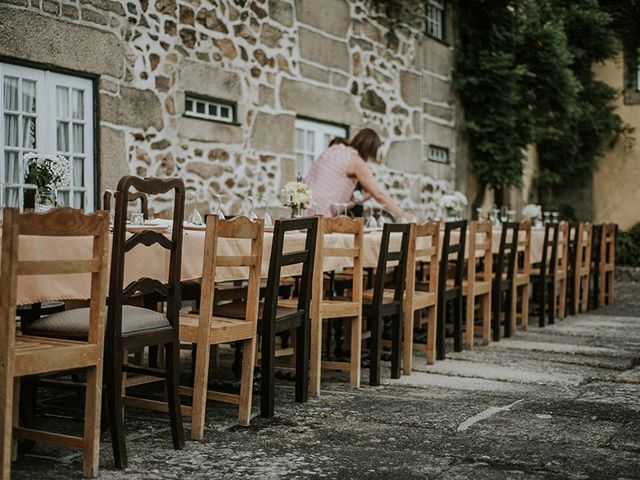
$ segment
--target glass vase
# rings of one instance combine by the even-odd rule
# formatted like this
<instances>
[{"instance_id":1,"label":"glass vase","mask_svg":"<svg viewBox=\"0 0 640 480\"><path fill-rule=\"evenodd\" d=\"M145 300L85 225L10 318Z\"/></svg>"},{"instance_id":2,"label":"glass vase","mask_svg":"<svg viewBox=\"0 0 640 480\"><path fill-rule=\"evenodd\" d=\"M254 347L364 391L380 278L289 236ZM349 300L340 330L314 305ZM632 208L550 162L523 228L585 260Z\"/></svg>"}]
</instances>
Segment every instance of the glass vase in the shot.
<instances>
[{"instance_id":1,"label":"glass vase","mask_svg":"<svg viewBox=\"0 0 640 480\"><path fill-rule=\"evenodd\" d=\"M294 204L292 205L291 206L291 218L297 218L302 217L302 214L303 210L302 205L298 204Z\"/></svg>"},{"instance_id":2,"label":"glass vase","mask_svg":"<svg viewBox=\"0 0 640 480\"><path fill-rule=\"evenodd\" d=\"M35 197L35 212L42 213L54 208L56 203L55 199L55 195L53 191L49 190L37 190Z\"/></svg>"}]
</instances>

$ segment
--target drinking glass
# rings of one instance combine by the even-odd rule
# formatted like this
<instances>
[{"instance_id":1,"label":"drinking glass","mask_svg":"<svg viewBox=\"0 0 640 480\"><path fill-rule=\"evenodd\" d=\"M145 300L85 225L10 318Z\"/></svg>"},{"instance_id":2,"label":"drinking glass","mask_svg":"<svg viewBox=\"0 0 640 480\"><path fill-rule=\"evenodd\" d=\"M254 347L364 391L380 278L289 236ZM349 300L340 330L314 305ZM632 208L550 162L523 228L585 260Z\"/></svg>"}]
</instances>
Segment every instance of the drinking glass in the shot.
<instances>
[{"instance_id":1,"label":"drinking glass","mask_svg":"<svg viewBox=\"0 0 640 480\"><path fill-rule=\"evenodd\" d=\"M130 219L131 225L143 225L144 223L144 217L143 213L139 212L133 212L132 211Z\"/></svg>"},{"instance_id":2,"label":"drinking glass","mask_svg":"<svg viewBox=\"0 0 640 480\"><path fill-rule=\"evenodd\" d=\"M264 225L268 227L269 227L273 226L273 222L271 217L269 213L271 195L267 195L263 197L262 196L262 201L264 204L265 209L264 214Z\"/></svg>"},{"instance_id":3,"label":"drinking glass","mask_svg":"<svg viewBox=\"0 0 640 480\"><path fill-rule=\"evenodd\" d=\"M544 225L545 225L550 222L550 212L546 211L544 212L543 213L543 221Z\"/></svg>"},{"instance_id":4,"label":"drinking glass","mask_svg":"<svg viewBox=\"0 0 640 480\"><path fill-rule=\"evenodd\" d=\"M555 211L553 212L552 213L553 223L558 223L559 219L559 212Z\"/></svg>"},{"instance_id":5,"label":"drinking glass","mask_svg":"<svg viewBox=\"0 0 640 480\"><path fill-rule=\"evenodd\" d=\"M217 215L220 220L225 220L225 217L221 209L221 199L220 195L216 194L213 194L212 197L214 200L214 204L215 206L213 210L214 214Z\"/></svg>"},{"instance_id":6,"label":"drinking glass","mask_svg":"<svg viewBox=\"0 0 640 480\"><path fill-rule=\"evenodd\" d=\"M373 209L371 206L367 205L365 208L365 213L366 219L365 226L368 228L374 229L378 228L378 224L373 213Z\"/></svg>"},{"instance_id":7,"label":"drinking glass","mask_svg":"<svg viewBox=\"0 0 640 480\"><path fill-rule=\"evenodd\" d=\"M192 210L187 220L190 224L197 225L199 226L204 224L203 219L200 213L197 209L197 192L190 192L193 204Z\"/></svg>"},{"instance_id":8,"label":"drinking glass","mask_svg":"<svg viewBox=\"0 0 640 480\"><path fill-rule=\"evenodd\" d=\"M249 201L249 207L248 211L246 215L249 219L253 221L257 219L258 217L256 213L255 212L255 197L251 196L246 197Z\"/></svg>"}]
</instances>

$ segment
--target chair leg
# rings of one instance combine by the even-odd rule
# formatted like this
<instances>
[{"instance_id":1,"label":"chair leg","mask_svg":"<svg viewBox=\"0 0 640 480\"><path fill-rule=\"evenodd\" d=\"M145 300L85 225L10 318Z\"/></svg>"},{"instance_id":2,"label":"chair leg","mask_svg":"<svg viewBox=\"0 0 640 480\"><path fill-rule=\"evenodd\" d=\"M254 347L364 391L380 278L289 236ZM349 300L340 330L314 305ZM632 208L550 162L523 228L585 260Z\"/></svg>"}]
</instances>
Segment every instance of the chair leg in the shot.
<instances>
[{"instance_id":1,"label":"chair leg","mask_svg":"<svg viewBox=\"0 0 640 480\"><path fill-rule=\"evenodd\" d=\"M555 279L550 284L548 297L549 307L548 305L549 310L548 317L549 317L548 322L550 324L555 324L557 304L557 292L556 294L557 285Z\"/></svg>"},{"instance_id":2,"label":"chair leg","mask_svg":"<svg viewBox=\"0 0 640 480\"><path fill-rule=\"evenodd\" d=\"M310 359L310 394L314 396L319 396L321 387L321 376L322 354L322 325L323 321L317 314L312 316L311 321Z\"/></svg>"},{"instance_id":3,"label":"chair leg","mask_svg":"<svg viewBox=\"0 0 640 480\"><path fill-rule=\"evenodd\" d=\"M427 332L426 355L426 360L427 364L431 365L435 363L436 351L437 325L437 314L438 306L434 305L428 308L427 321ZM444 309L446 307L441 305L440 309Z\"/></svg>"},{"instance_id":4,"label":"chair leg","mask_svg":"<svg viewBox=\"0 0 640 480\"><path fill-rule=\"evenodd\" d=\"M491 294L487 294L483 296L482 303L482 344L487 346L490 342L491 322L492 296Z\"/></svg>"},{"instance_id":5,"label":"chair leg","mask_svg":"<svg viewBox=\"0 0 640 480\"><path fill-rule=\"evenodd\" d=\"M539 327L545 327L546 323L545 317L545 313L547 301L546 295L546 278L543 277L539 285L539 290L538 294L539 294L538 300L539 310Z\"/></svg>"},{"instance_id":6,"label":"chair leg","mask_svg":"<svg viewBox=\"0 0 640 480\"><path fill-rule=\"evenodd\" d=\"M493 293L493 299L492 304L493 312L491 320L492 330L492 341L500 341L500 327L501 305L501 293L499 287Z\"/></svg>"},{"instance_id":7,"label":"chair leg","mask_svg":"<svg viewBox=\"0 0 640 480\"><path fill-rule=\"evenodd\" d=\"M10 472L12 456L13 418L14 384L14 380L11 376L11 369L4 368L0 373L2 374L0 389L1 394L0 397L0 418L3 426L0 432L0 465L2 469L2 479L10 480Z\"/></svg>"},{"instance_id":8,"label":"chair leg","mask_svg":"<svg viewBox=\"0 0 640 480\"><path fill-rule=\"evenodd\" d=\"M559 289L560 291L560 297L558 309L558 316L560 320L566 318L566 303L568 283L567 278L561 280ZM579 284L578 286L578 296L579 294ZM577 303L576 304L576 308L578 308Z\"/></svg>"},{"instance_id":9,"label":"chair leg","mask_svg":"<svg viewBox=\"0 0 640 480\"><path fill-rule=\"evenodd\" d=\"M101 366L87 368L85 396L84 450L83 469L85 478L93 478L98 475L99 465L100 423L101 416L102 384L102 370Z\"/></svg>"},{"instance_id":10,"label":"chair leg","mask_svg":"<svg viewBox=\"0 0 640 480\"><path fill-rule=\"evenodd\" d=\"M255 363L256 341L254 337L244 342L240 391L239 408L239 418L238 423L242 426L248 426L250 423L252 402L254 363Z\"/></svg>"},{"instance_id":11,"label":"chair leg","mask_svg":"<svg viewBox=\"0 0 640 480\"><path fill-rule=\"evenodd\" d=\"M351 342L350 365L350 376L351 386L354 388L360 388L361 355L362 335L362 317L359 315L351 319Z\"/></svg>"},{"instance_id":12,"label":"chair leg","mask_svg":"<svg viewBox=\"0 0 640 480\"><path fill-rule=\"evenodd\" d=\"M439 300L438 303L436 328L434 334L436 337L436 356L437 360L445 360L446 344L445 321L449 302Z\"/></svg>"},{"instance_id":13,"label":"chair leg","mask_svg":"<svg viewBox=\"0 0 640 480\"><path fill-rule=\"evenodd\" d=\"M123 424L123 403L122 399L123 391L122 358L122 352L118 351L110 355L105 355L105 365L108 365L106 385L107 391L106 399L110 423L110 430L112 442L115 464L116 468L122 469L127 467L127 455Z\"/></svg>"},{"instance_id":14,"label":"chair leg","mask_svg":"<svg viewBox=\"0 0 640 480\"><path fill-rule=\"evenodd\" d=\"M309 355L310 351L309 338L309 333L310 321L308 316L302 318L301 325L297 328L296 336L295 369L296 369L295 378L295 401L299 403L308 401L309 387Z\"/></svg>"},{"instance_id":15,"label":"chair leg","mask_svg":"<svg viewBox=\"0 0 640 480\"><path fill-rule=\"evenodd\" d=\"M463 298L462 294L459 294L454 301L453 314L454 312L454 350L457 352L461 352L463 348L463 334L462 330L463 318Z\"/></svg>"},{"instance_id":16,"label":"chair leg","mask_svg":"<svg viewBox=\"0 0 640 480\"><path fill-rule=\"evenodd\" d=\"M402 330L404 319L403 312L399 310L398 314L392 317L392 340L391 363L391 378L397 379L401 377L402 361Z\"/></svg>"},{"instance_id":17,"label":"chair leg","mask_svg":"<svg viewBox=\"0 0 640 480\"><path fill-rule=\"evenodd\" d=\"M420 317L420 310L406 309L405 308L403 318L403 350L402 373L405 375L410 375L412 368L413 346L413 336L414 326Z\"/></svg>"},{"instance_id":18,"label":"chair leg","mask_svg":"<svg viewBox=\"0 0 640 480\"><path fill-rule=\"evenodd\" d=\"M210 358L210 349L208 345L201 345L193 344L191 352L195 351L195 360L191 423L191 438L195 440L202 440L204 433L204 428L208 386L208 378Z\"/></svg>"},{"instance_id":19,"label":"chair leg","mask_svg":"<svg viewBox=\"0 0 640 480\"><path fill-rule=\"evenodd\" d=\"M12 425L16 427L20 426L20 404L21 382L21 377L15 377L14 380L13 393L12 416ZM12 436L11 461L16 461L18 456L18 440ZM97 467L96 469L96 475L97 473Z\"/></svg>"},{"instance_id":20,"label":"chair leg","mask_svg":"<svg viewBox=\"0 0 640 480\"><path fill-rule=\"evenodd\" d=\"M586 312L588 310L588 306L589 294L588 296L589 288L589 277L587 274L584 278L583 283L584 289L583 287L582 300L582 312Z\"/></svg>"},{"instance_id":21,"label":"chair leg","mask_svg":"<svg viewBox=\"0 0 640 480\"><path fill-rule=\"evenodd\" d=\"M521 319L521 329L526 330L528 326L529 306L529 293L530 287L529 289L530 284L528 283L522 287L522 301L521 306L522 310Z\"/></svg>"},{"instance_id":22,"label":"chair leg","mask_svg":"<svg viewBox=\"0 0 640 480\"><path fill-rule=\"evenodd\" d=\"M377 308L373 308L371 319L370 354L370 377L369 382L371 386L378 386L380 383L380 371L381 341L381 333L383 320L378 309Z\"/></svg>"},{"instance_id":23,"label":"chair leg","mask_svg":"<svg viewBox=\"0 0 640 480\"><path fill-rule=\"evenodd\" d=\"M261 385L260 394L261 416L264 418L270 418L274 416L275 374L275 334L269 319L263 319L263 328L261 346Z\"/></svg>"},{"instance_id":24,"label":"chair leg","mask_svg":"<svg viewBox=\"0 0 640 480\"><path fill-rule=\"evenodd\" d=\"M464 348L467 350L472 350L474 341L474 330L475 308L475 295L468 295L467 298L465 330L464 335Z\"/></svg>"},{"instance_id":25,"label":"chair leg","mask_svg":"<svg viewBox=\"0 0 640 480\"><path fill-rule=\"evenodd\" d=\"M517 319L518 299L518 295L519 289L513 281L510 288L510 313L509 317L510 321L510 329L511 335L515 334L517 327Z\"/></svg>"},{"instance_id":26,"label":"chair leg","mask_svg":"<svg viewBox=\"0 0 640 480\"><path fill-rule=\"evenodd\" d=\"M514 300L512 283L506 291L506 296L505 301L507 304L504 310L505 319L504 322L504 337L508 338L512 336L515 330L515 326L513 325L514 319L512 316L513 314L513 304Z\"/></svg>"},{"instance_id":27,"label":"chair leg","mask_svg":"<svg viewBox=\"0 0 640 480\"><path fill-rule=\"evenodd\" d=\"M179 342L175 341L165 345L165 355L168 404L174 449L182 449L185 443L184 434L184 429L182 421L180 396L179 391L179 361L180 355ZM205 345L203 350L208 350Z\"/></svg>"}]
</instances>

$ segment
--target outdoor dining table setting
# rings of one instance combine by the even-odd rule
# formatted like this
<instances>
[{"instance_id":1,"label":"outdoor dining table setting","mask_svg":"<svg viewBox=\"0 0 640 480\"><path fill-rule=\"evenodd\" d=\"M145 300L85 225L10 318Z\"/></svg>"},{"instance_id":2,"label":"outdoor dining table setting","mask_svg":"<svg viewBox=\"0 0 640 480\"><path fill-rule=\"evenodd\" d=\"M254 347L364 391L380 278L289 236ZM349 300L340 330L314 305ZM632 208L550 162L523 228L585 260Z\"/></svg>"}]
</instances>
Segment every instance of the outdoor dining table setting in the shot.
<instances>
[{"instance_id":1,"label":"outdoor dining table setting","mask_svg":"<svg viewBox=\"0 0 640 480\"><path fill-rule=\"evenodd\" d=\"M366 228L363 218L303 216L275 220L269 227L261 217L206 215L200 224L185 221L185 184L180 178L157 179L126 176L104 198L103 210L91 213L69 208L55 208L36 213L4 208L0 260L0 309L4 333L0 342L2 415L1 458L3 478L7 478L20 440L54 443L84 451L84 476L97 475L101 417L108 422L116 468L126 467L125 408L145 408L169 414L173 448L185 448L184 416L191 417L191 439L203 439L208 400L236 405L239 425L250 424L255 366L260 365L260 415L268 419L276 414L275 372L281 368L293 372L295 401L302 403L321 392L323 371L342 372L352 388L360 388L363 371L370 386L411 374L413 362L433 363L444 360L448 352L475 349L528 327L530 314L541 328L571 314L613 302L616 225L549 221L532 226L531 219L498 222L456 219L384 224L376 228ZM36 414L21 416L25 395L35 397L39 388L64 388L84 391L84 429L75 436L43 432L32 421ZM230 368L239 382L239 391L213 391L209 381L211 360L222 345L228 345ZM147 204L157 195L173 197L169 219L148 219ZM191 348L191 382L180 371L180 351ZM148 382L164 381L164 395L144 388ZM346 355L336 357L332 346L346 341ZM329 340L337 321L342 329ZM142 213L134 208L141 201Z\"/></svg>"}]
</instances>

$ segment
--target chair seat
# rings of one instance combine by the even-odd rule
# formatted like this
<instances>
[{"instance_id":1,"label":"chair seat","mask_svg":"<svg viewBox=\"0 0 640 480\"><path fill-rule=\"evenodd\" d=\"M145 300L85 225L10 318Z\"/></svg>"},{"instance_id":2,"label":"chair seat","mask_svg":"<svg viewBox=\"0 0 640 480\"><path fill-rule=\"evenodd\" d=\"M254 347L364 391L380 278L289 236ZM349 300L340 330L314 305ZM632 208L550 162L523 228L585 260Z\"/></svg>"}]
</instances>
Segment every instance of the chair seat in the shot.
<instances>
[{"instance_id":1,"label":"chair seat","mask_svg":"<svg viewBox=\"0 0 640 480\"><path fill-rule=\"evenodd\" d=\"M255 335L256 328L252 322L236 319L217 317L212 317L210 321L211 339L211 344L218 344L250 339ZM196 314L181 313L179 319L179 335L180 341L196 343L197 339L200 317Z\"/></svg>"},{"instance_id":2,"label":"chair seat","mask_svg":"<svg viewBox=\"0 0 640 480\"><path fill-rule=\"evenodd\" d=\"M27 327L25 333L32 335L67 338L87 338L88 331L90 308L80 308L52 314L36 320ZM122 315L122 335L129 335L162 328L170 327L169 321L163 313L135 306L124 305Z\"/></svg>"},{"instance_id":3,"label":"chair seat","mask_svg":"<svg viewBox=\"0 0 640 480\"><path fill-rule=\"evenodd\" d=\"M435 305L437 302L437 296L436 292L419 291L415 291L412 298L413 302L413 311Z\"/></svg>"},{"instance_id":4,"label":"chair seat","mask_svg":"<svg viewBox=\"0 0 640 480\"><path fill-rule=\"evenodd\" d=\"M383 295L383 304L386 303L392 303L394 300L394 290L390 289L385 289ZM374 290L372 289L368 289L363 292L363 300L368 301L372 301L373 297Z\"/></svg>"},{"instance_id":5,"label":"chair seat","mask_svg":"<svg viewBox=\"0 0 640 480\"><path fill-rule=\"evenodd\" d=\"M350 297L344 297L344 300L338 300L334 298L330 299L323 299L322 304L322 318L325 319L338 318L355 317L361 314L361 303L352 301ZM298 299L283 299L278 301L278 306L288 308L297 309Z\"/></svg>"},{"instance_id":6,"label":"chair seat","mask_svg":"<svg viewBox=\"0 0 640 480\"><path fill-rule=\"evenodd\" d=\"M276 333L286 330L298 327L300 323L303 313L295 308L285 307L278 305L276 313ZM228 318L241 320L245 318L246 312L246 302L231 302L221 304L214 306L213 314L216 317ZM261 331L260 325L262 321L264 306L264 302L260 302L258 312L258 330Z\"/></svg>"},{"instance_id":7,"label":"chair seat","mask_svg":"<svg viewBox=\"0 0 640 480\"><path fill-rule=\"evenodd\" d=\"M89 366L96 365L102 353L95 344L87 344L83 342L71 340L22 335L17 335L15 342L14 372L16 376L35 375L41 373L81 368Z\"/></svg>"},{"instance_id":8,"label":"chair seat","mask_svg":"<svg viewBox=\"0 0 640 480\"><path fill-rule=\"evenodd\" d=\"M516 286L520 286L529 284L530 280L530 275L528 274L520 273L516 273L515 278L515 284Z\"/></svg>"}]
</instances>

